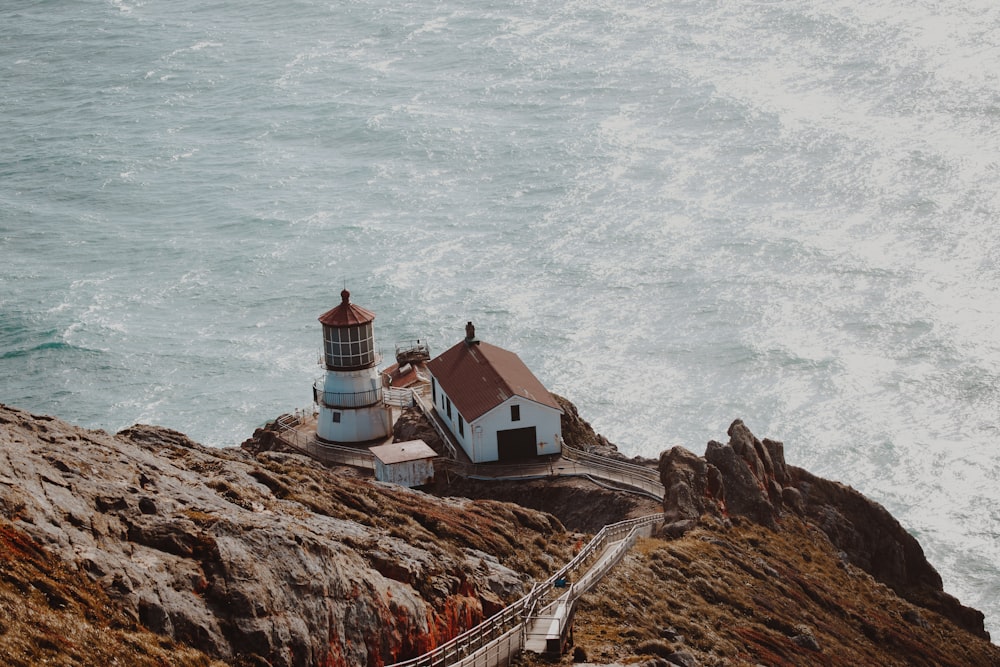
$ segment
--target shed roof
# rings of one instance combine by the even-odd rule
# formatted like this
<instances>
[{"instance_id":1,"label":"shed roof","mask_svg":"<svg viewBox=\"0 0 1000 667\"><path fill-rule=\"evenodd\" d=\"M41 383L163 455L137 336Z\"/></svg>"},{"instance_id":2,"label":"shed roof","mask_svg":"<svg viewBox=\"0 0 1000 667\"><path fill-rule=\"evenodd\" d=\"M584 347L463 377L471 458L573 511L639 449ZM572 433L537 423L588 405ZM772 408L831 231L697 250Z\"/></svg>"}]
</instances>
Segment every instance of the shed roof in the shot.
<instances>
[{"instance_id":1,"label":"shed roof","mask_svg":"<svg viewBox=\"0 0 1000 667\"><path fill-rule=\"evenodd\" d=\"M471 422L515 395L562 412L560 405L515 353L475 339L474 332L465 339L426 364L428 369L463 417Z\"/></svg>"},{"instance_id":2,"label":"shed roof","mask_svg":"<svg viewBox=\"0 0 1000 667\"><path fill-rule=\"evenodd\" d=\"M350 303L350 292L345 289L341 293L342 301L339 305L320 316L319 320L323 325L335 327L341 327L350 326L368 323L375 319L375 314L366 309Z\"/></svg>"},{"instance_id":3,"label":"shed roof","mask_svg":"<svg viewBox=\"0 0 1000 667\"><path fill-rule=\"evenodd\" d=\"M434 450L422 440L415 440L368 447L372 454L384 464L393 464L421 460L438 456Z\"/></svg>"}]
</instances>

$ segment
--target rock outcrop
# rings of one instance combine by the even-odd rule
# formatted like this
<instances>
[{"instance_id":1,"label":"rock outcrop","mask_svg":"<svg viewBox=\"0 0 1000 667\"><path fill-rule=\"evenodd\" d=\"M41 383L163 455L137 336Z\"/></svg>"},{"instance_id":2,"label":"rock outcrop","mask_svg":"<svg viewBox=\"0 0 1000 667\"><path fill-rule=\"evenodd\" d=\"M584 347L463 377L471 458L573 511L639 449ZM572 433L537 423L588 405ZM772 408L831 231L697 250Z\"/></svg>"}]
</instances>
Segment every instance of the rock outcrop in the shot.
<instances>
[{"instance_id":1,"label":"rock outcrop","mask_svg":"<svg viewBox=\"0 0 1000 667\"><path fill-rule=\"evenodd\" d=\"M943 616L909 602L859 568L847 563L839 551L812 522L791 512L782 512L777 531L737 516L726 522L706 513L678 538L641 540L594 590L584 597L576 613L574 635L578 649L593 663L661 667L696 665L700 667L900 666L973 667L1000 665L1000 647L967 632Z\"/></svg>"},{"instance_id":2,"label":"rock outcrop","mask_svg":"<svg viewBox=\"0 0 1000 667\"><path fill-rule=\"evenodd\" d=\"M620 453L616 445L594 430L590 423L583 419L575 405L567 399L561 396L552 394L564 412L560 418L563 441L572 447L591 453L618 460L643 465L655 466L657 461L638 456L630 458Z\"/></svg>"},{"instance_id":3,"label":"rock outcrop","mask_svg":"<svg viewBox=\"0 0 1000 667\"><path fill-rule=\"evenodd\" d=\"M393 438L395 442L404 442L414 440L422 440L439 454L443 455L447 453L446 447L441 437L419 408L411 406L403 408L393 427Z\"/></svg>"},{"instance_id":4,"label":"rock outcrop","mask_svg":"<svg viewBox=\"0 0 1000 667\"><path fill-rule=\"evenodd\" d=\"M798 492L796 500L801 502L802 512L812 523L820 528L837 548L843 552L851 563L864 570L904 598L953 620L957 625L982 638L991 639L984 627L984 616L980 611L962 605L957 599L943 591L942 579L934 567L928 562L920 545L883 506L871 500L847 485L817 477L800 468L788 466L790 488Z\"/></svg>"},{"instance_id":5,"label":"rock outcrop","mask_svg":"<svg viewBox=\"0 0 1000 667\"><path fill-rule=\"evenodd\" d=\"M920 545L885 508L848 486L820 478L785 463L783 443L771 440L756 438L740 419L728 428L729 443L708 442L704 458L678 446L663 452L660 459L660 476L666 491L664 510L667 516L666 535L679 535L694 526L703 514L725 520L740 517L773 530L779 530L782 516L789 513L805 518L820 529L850 563L864 570L911 602L940 613L977 636L989 639L981 612L963 606L954 598L943 591L941 578L925 557Z\"/></svg>"},{"instance_id":6,"label":"rock outcrop","mask_svg":"<svg viewBox=\"0 0 1000 667\"><path fill-rule=\"evenodd\" d=\"M563 563L571 547L569 536L553 516L498 502L437 498L403 488L335 474L298 455L269 451L255 457L239 449L208 449L169 429L137 425L114 436L0 405L0 520L22 539L108 592L107 603L136 628L144 628L233 665L378 665L415 656L474 625L520 595L531 578Z\"/></svg>"}]
</instances>

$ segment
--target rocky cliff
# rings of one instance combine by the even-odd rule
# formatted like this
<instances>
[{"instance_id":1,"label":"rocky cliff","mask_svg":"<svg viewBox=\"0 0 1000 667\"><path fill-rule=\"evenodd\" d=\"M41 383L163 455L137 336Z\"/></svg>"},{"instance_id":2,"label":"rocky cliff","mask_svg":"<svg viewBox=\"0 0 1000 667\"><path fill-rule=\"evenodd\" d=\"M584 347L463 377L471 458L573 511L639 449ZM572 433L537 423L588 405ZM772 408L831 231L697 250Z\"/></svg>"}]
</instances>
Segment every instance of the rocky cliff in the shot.
<instances>
[{"instance_id":1,"label":"rocky cliff","mask_svg":"<svg viewBox=\"0 0 1000 667\"><path fill-rule=\"evenodd\" d=\"M926 559L920 545L885 508L846 485L817 477L802 469L786 465L783 442L755 437L741 420L735 420L728 430L729 443L709 442L704 457L699 457L681 447L675 447L661 454L660 473L666 492L664 508L668 520L667 533L680 534L699 517L706 514L722 518L739 516L773 530L779 530L782 518L791 515L805 518L822 532L847 560L910 601L943 615L974 635L989 640L982 613L963 606L953 597L943 591L940 575Z\"/></svg>"},{"instance_id":2,"label":"rocky cliff","mask_svg":"<svg viewBox=\"0 0 1000 667\"><path fill-rule=\"evenodd\" d=\"M730 426L728 443L709 442L703 457L678 446L662 454L658 466L667 493L663 507L667 519L658 538L641 540L617 568L582 601L575 618L576 659L656 667L703 667L729 665L792 667L806 665L923 665L929 667L989 667L1000 665L1000 647L990 643L981 612L965 607L941 589L941 580L918 544L884 508L845 485L820 478L785 463L783 443L757 439L739 419Z\"/></svg>"},{"instance_id":3,"label":"rocky cliff","mask_svg":"<svg viewBox=\"0 0 1000 667\"><path fill-rule=\"evenodd\" d=\"M48 659L65 664L108 664L88 647L103 644L112 655L134 654L131 664L161 664L156 657L171 652L168 664L315 665L379 665L418 655L475 624L524 593L531 580L561 565L569 557L570 538L553 516L489 500L444 499L334 473L298 455L270 452L254 456L237 449L208 449L171 430L137 425L116 435L81 429L54 419L0 406L0 534L7 547L0 563L0 590L4 607L0 652L8 665L33 665ZM59 627L78 626L77 638L68 638Z\"/></svg>"},{"instance_id":4,"label":"rocky cliff","mask_svg":"<svg viewBox=\"0 0 1000 667\"><path fill-rule=\"evenodd\" d=\"M0 405L0 660L3 664L130 665L380 665L417 655L477 623L562 565L584 538L603 524L662 509L646 500L575 479L495 483L442 478L426 493L383 484L256 443L254 449L206 449L173 430L137 425L112 436ZM986 641L981 615L942 592L939 578L916 543L884 509L849 488L786 465L781 442L757 440L741 422L733 422L728 444L709 443L705 458L675 447L659 459L668 520L659 538L642 541L596 591L586 597L576 619L577 656L661 665L999 665L1000 649ZM595 434L573 409L572 437L614 454L614 446Z\"/></svg>"}]
</instances>

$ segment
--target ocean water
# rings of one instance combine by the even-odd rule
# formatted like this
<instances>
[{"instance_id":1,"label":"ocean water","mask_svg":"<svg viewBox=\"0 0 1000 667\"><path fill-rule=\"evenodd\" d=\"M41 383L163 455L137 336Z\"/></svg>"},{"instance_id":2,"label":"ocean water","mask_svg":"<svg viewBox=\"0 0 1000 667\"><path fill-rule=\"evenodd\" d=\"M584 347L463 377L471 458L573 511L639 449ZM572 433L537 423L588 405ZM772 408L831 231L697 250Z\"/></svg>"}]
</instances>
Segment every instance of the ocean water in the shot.
<instances>
[{"instance_id":1,"label":"ocean water","mask_svg":"<svg viewBox=\"0 0 1000 667\"><path fill-rule=\"evenodd\" d=\"M478 337L518 352L549 388L573 400L587 419L626 453L652 456L677 443L699 453L739 416L758 436L784 440L788 462L851 485L885 505L920 541L952 594L987 614L988 630L1000 638L1000 188L1000 6L993 0L780 0L744 3L697 0L328 1L80 0L58 3L5 0L0 18L0 401L110 431L141 421L176 428L211 446L234 446L270 417L309 405L321 339L317 316L338 303L341 288L377 314L376 335L388 359L397 341L422 337L439 353L462 338L466 321L475 321Z\"/></svg>"}]
</instances>

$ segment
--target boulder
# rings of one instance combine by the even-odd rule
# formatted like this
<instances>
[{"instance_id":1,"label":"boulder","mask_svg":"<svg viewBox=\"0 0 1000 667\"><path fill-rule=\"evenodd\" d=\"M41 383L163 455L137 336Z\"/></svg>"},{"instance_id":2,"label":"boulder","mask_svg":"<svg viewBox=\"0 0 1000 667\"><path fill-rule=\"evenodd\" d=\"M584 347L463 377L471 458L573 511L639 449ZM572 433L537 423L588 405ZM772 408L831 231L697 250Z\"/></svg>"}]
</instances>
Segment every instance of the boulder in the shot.
<instances>
[{"instance_id":1,"label":"boulder","mask_svg":"<svg viewBox=\"0 0 1000 667\"><path fill-rule=\"evenodd\" d=\"M753 448L749 448L743 443L724 445L712 440L707 446L705 459L720 471L726 491L726 507L730 515L743 516L768 527L775 527L775 509L769 499L768 484L769 478L764 464Z\"/></svg>"},{"instance_id":2,"label":"boulder","mask_svg":"<svg viewBox=\"0 0 1000 667\"><path fill-rule=\"evenodd\" d=\"M725 490L722 476L709 463L703 458L680 446L676 446L661 454L659 466L660 478L665 490L664 505L665 523L696 519L706 513L718 515L722 513L725 500Z\"/></svg>"}]
</instances>

